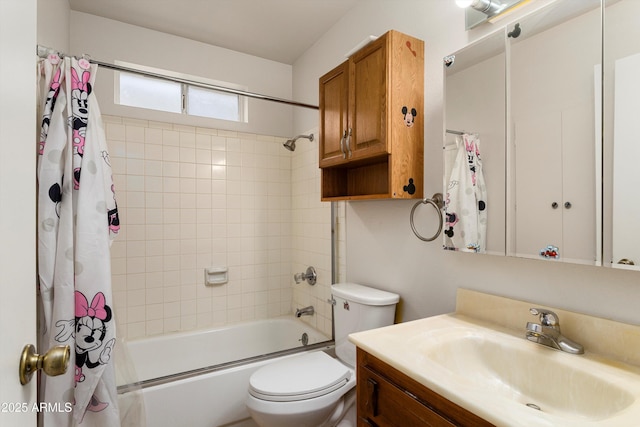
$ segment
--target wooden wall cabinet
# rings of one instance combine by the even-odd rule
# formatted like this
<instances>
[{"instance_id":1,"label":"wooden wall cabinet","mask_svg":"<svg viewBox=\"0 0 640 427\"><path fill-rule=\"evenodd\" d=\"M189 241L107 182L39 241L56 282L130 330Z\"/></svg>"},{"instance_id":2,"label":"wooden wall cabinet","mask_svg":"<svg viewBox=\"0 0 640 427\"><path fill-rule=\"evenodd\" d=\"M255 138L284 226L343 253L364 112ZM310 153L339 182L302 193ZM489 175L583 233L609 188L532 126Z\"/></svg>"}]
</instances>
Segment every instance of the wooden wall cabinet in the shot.
<instances>
[{"instance_id":1,"label":"wooden wall cabinet","mask_svg":"<svg viewBox=\"0 0 640 427\"><path fill-rule=\"evenodd\" d=\"M358 347L357 352L357 405L358 427L374 426L383 427L422 427L426 426L441 427L453 427L457 426L474 427L494 427L492 424L450 401Z\"/></svg>"},{"instance_id":2,"label":"wooden wall cabinet","mask_svg":"<svg viewBox=\"0 0 640 427\"><path fill-rule=\"evenodd\" d=\"M319 164L322 169L322 201L392 198L404 198L415 199L423 197L424 110L424 41L391 30L355 53L346 61L324 75L319 80L320 125L319 132Z\"/></svg>"}]
</instances>

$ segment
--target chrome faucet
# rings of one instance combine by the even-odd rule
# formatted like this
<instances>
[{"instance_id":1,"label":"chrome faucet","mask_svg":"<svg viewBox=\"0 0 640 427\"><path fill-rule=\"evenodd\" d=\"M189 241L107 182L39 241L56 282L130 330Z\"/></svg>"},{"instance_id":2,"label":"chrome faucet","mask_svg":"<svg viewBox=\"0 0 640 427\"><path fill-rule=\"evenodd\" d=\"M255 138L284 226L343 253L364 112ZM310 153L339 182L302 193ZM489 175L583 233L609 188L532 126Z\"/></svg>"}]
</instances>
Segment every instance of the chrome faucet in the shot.
<instances>
[{"instance_id":1,"label":"chrome faucet","mask_svg":"<svg viewBox=\"0 0 640 427\"><path fill-rule=\"evenodd\" d=\"M303 282L301 281L306 281L310 285L315 285L317 280L317 275L316 271L314 267L310 266L306 270L305 272L299 273L294 274L294 279L296 284Z\"/></svg>"},{"instance_id":2,"label":"chrome faucet","mask_svg":"<svg viewBox=\"0 0 640 427\"><path fill-rule=\"evenodd\" d=\"M295 316L298 318L302 316L310 316L314 314L314 308L313 306L309 306L300 309L296 309Z\"/></svg>"},{"instance_id":3,"label":"chrome faucet","mask_svg":"<svg viewBox=\"0 0 640 427\"><path fill-rule=\"evenodd\" d=\"M556 313L547 309L537 308L530 308L530 314L539 316L540 323L527 322L526 329L526 338L531 341L543 345L569 353L574 354L583 354L584 350L583 346L569 339L561 334L559 319Z\"/></svg>"}]
</instances>

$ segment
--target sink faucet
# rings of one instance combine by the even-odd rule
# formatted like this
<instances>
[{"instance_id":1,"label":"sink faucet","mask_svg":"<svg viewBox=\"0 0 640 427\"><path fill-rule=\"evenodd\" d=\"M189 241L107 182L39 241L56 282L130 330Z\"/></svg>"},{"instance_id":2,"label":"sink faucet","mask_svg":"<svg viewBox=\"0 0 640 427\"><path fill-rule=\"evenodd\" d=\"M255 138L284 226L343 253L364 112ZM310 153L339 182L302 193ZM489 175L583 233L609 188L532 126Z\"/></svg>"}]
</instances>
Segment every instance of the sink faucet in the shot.
<instances>
[{"instance_id":1,"label":"sink faucet","mask_svg":"<svg viewBox=\"0 0 640 427\"><path fill-rule=\"evenodd\" d=\"M313 306L309 306L300 309L296 309L295 316L298 318L302 316L309 316L314 314L314 308Z\"/></svg>"},{"instance_id":2,"label":"sink faucet","mask_svg":"<svg viewBox=\"0 0 640 427\"><path fill-rule=\"evenodd\" d=\"M540 323L527 322L526 329L526 338L531 341L543 345L569 353L574 354L583 354L584 350L583 346L569 339L561 334L559 319L556 313L547 309L537 308L530 308L530 313L539 317Z\"/></svg>"}]
</instances>

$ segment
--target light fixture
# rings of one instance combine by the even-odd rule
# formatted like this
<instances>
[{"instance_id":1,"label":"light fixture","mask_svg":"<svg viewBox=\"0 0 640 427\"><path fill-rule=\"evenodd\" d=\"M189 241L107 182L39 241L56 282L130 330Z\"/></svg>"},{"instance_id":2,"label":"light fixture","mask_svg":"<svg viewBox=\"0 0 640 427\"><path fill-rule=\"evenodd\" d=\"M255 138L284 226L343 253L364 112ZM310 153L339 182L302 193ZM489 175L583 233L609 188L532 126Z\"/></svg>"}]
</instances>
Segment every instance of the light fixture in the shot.
<instances>
[{"instance_id":1,"label":"light fixture","mask_svg":"<svg viewBox=\"0 0 640 427\"><path fill-rule=\"evenodd\" d=\"M470 7L478 11L483 13L489 17L496 15L502 12L505 8L508 5L497 0L456 0L457 6L461 8L466 8Z\"/></svg>"},{"instance_id":2,"label":"light fixture","mask_svg":"<svg viewBox=\"0 0 640 427\"><path fill-rule=\"evenodd\" d=\"M465 28L469 30L487 21L493 23L504 18L512 12L522 6L532 1L530 0L454 0L457 6L464 9L465 15Z\"/></svg>"}]
</instances>

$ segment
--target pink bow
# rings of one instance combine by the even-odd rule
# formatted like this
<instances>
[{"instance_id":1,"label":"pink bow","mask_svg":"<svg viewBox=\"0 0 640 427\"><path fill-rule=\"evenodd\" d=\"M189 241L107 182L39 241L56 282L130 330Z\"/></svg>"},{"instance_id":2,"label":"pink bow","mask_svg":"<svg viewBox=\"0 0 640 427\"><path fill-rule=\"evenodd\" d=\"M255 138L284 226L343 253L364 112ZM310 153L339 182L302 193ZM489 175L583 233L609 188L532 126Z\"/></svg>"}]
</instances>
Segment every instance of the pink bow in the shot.
<instances>
[{"instance_id":1,"label":"pink bow","mask_svg":"<svg viewBox=\"0 0 640 427\"><path fill-rule=\"evenodd\" d=\"M102 292L98 292L93 299L90 306L85 296L80 291L75 291L75 317L83 317L87 316L97 318L104 321L107 317L107 312L105 309L105 297Z\"/></svg>"}]
</instances>

